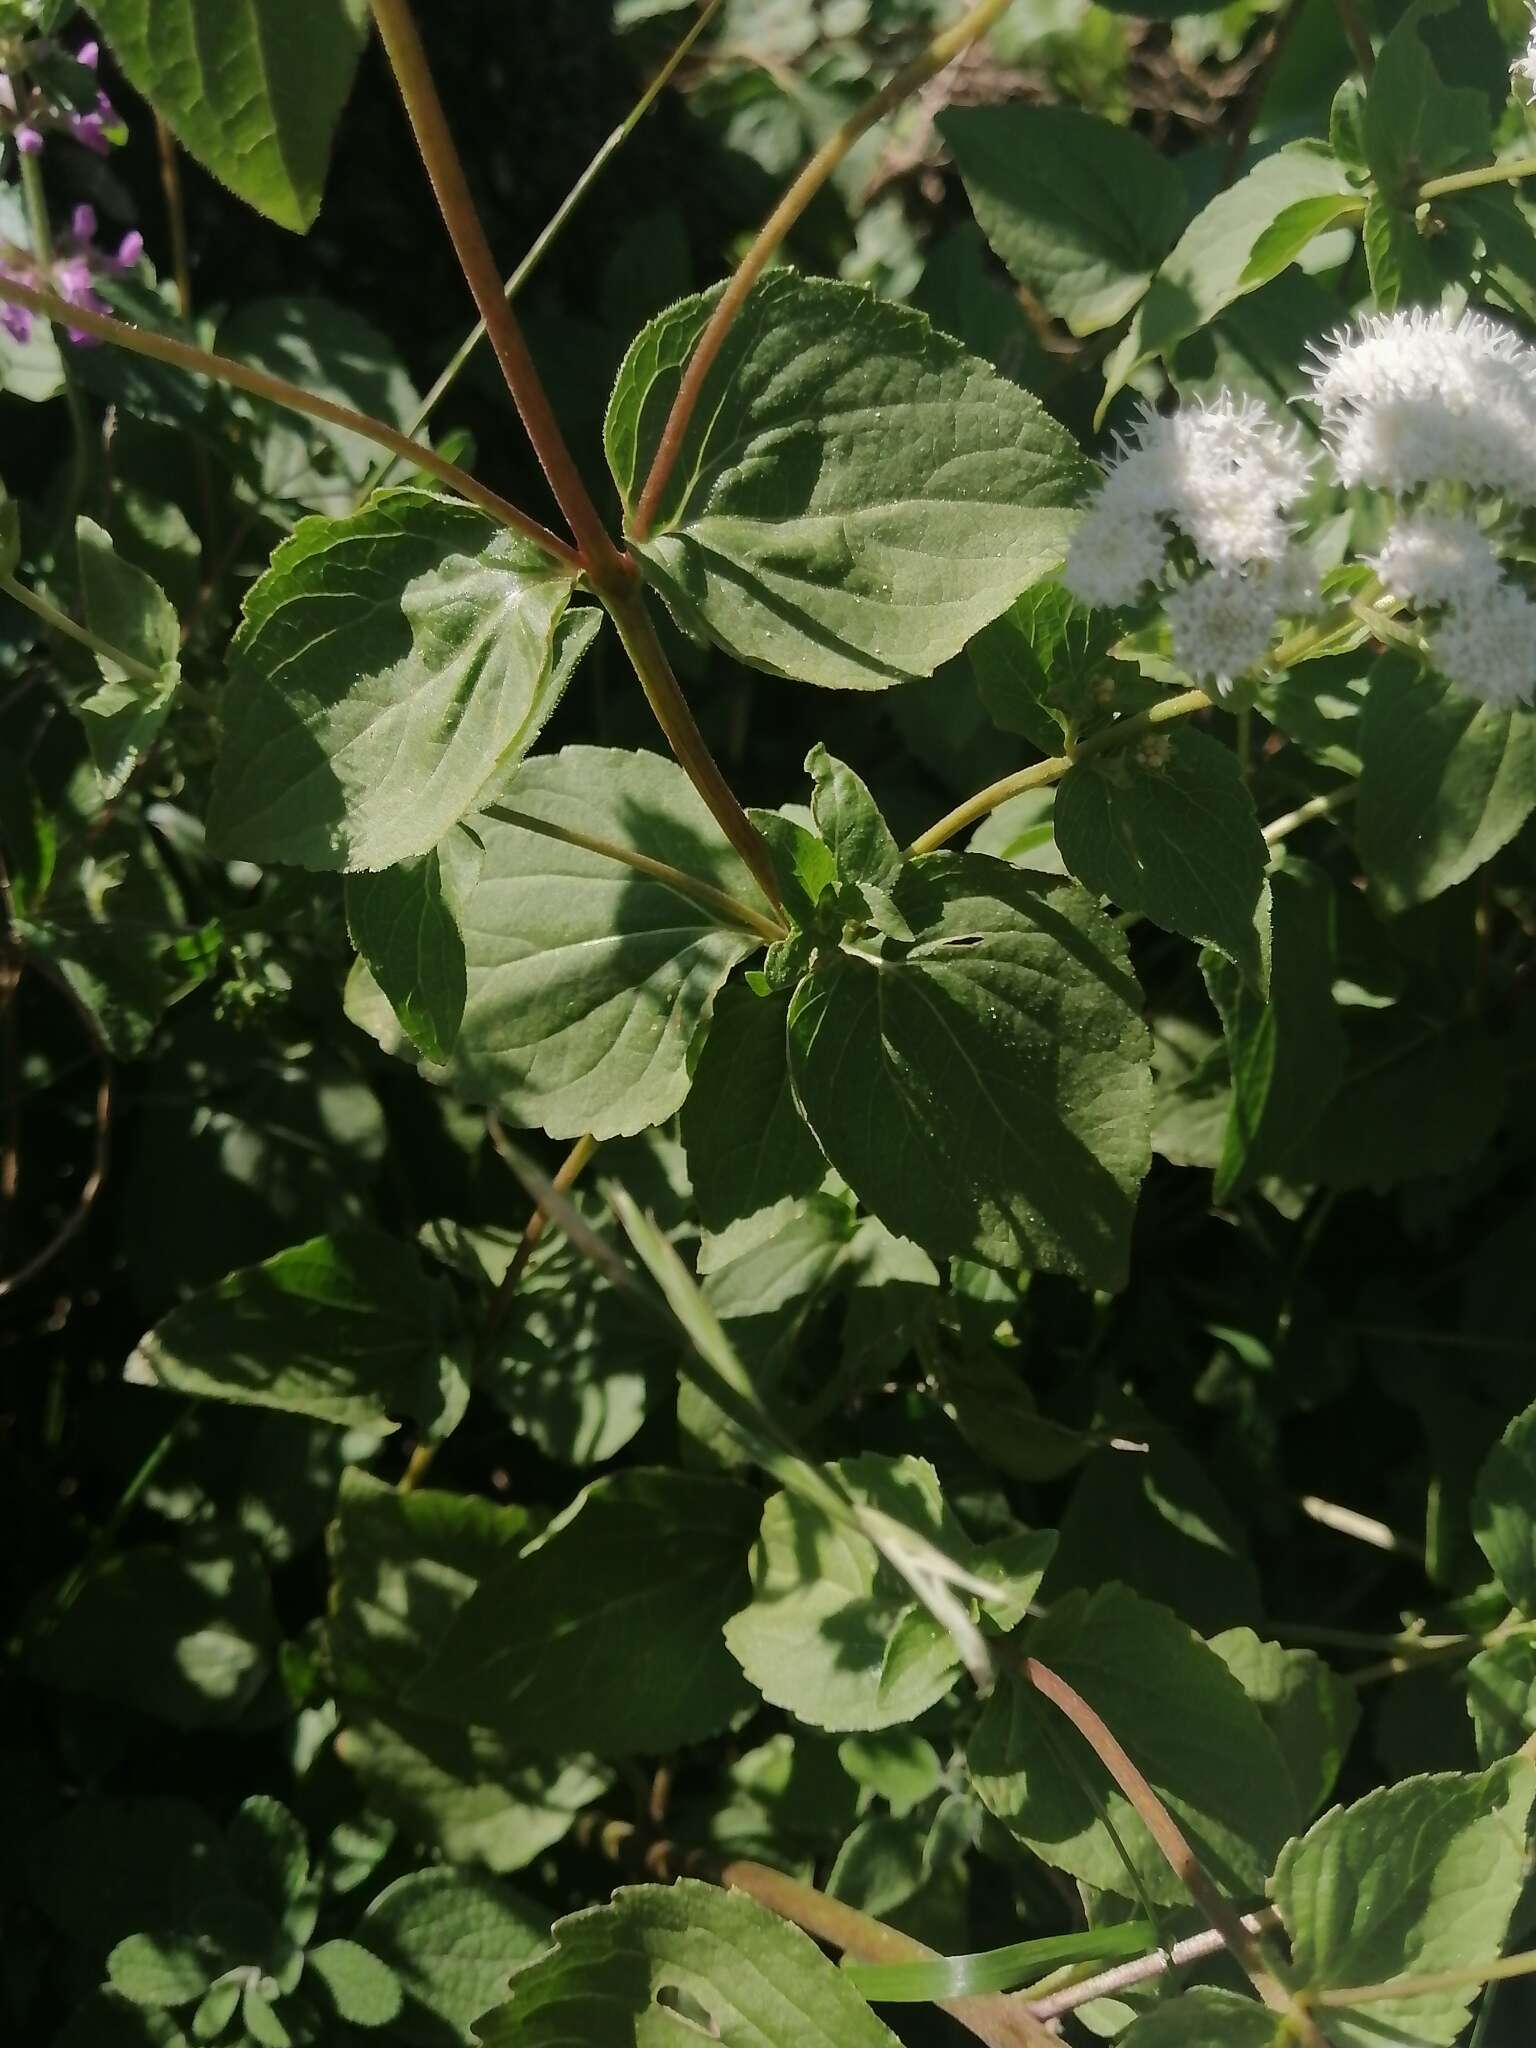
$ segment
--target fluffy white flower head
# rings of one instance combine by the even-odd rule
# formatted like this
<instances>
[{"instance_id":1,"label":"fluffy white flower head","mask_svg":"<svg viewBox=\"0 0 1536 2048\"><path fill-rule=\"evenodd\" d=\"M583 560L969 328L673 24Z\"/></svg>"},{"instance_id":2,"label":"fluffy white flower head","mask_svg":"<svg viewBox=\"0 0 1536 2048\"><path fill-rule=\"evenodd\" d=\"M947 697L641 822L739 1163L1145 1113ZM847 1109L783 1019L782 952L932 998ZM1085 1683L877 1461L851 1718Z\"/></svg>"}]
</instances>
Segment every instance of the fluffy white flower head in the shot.
<instances>
[{"instance_id":1,"label":"fluffy white flower head","mask_svg":"<svg viewBox=\"0 0 1536 2048\"><path fill-rule=\"evenodd\" d=\"M1123 439L1092 508L1075 534L1063 576L1068 588L1086 603L1128 603L1159 576L1168 545L1178 535L1189 541L1200 560L1225 573L1287 557L1293 533L1287 516L1309 486L1310 467L1295 429L1276 422L1263 405L1222 392L1217 398L1161 416L1145 407L1128 441Z\"/></svg>"},{"instance_id":2,"label":"fluffy white flower head","mask_svg":"<svg viewBox=\"0 0 1536 2048\"><path fill-rule=\"evenodd\" d=\"M1165 602L1177 664L1193 677L1212 683L1223 696L1269 654L1279 619L1311 609L1317 600L1309 562L1302 550L1292 548L1276 562L1259 564L1246 571L1214 569L1189 580L1170 593Z\"/></svg>"},{"instance_id":3,"label":"fluffy white flower head","mask_svg":"<svg viewBox=\"0 0 1536 2048\"><path fill-rule=\"evenodd\" d=\"M1536 605L1520 586L1502 581L1474 602L1453 606L1430 639L1430 653L1438 669L1463 692L1489 705L1501 708L1529 702L1536 693Z\"/></svg>"},{"instance_id":4,"label":"fluffy white flower head","mask_svg":"<svg viewBox=\"0 0 1536 2048\"><path fill-rule=\"evenodd\" d=\"M1536 353L1510 328L1479 314L1465 313L1453 321L1439 311L1418 310L1371 317L1336 339L1313 371L1316 395L1342 480L1397 492L1444 480L1496 492L1523 504L1536 504Z\"/></svg>"},{"instance_id":5,"label":"fluffy white flower head","mask_svg":"<svg viewBox=\"0 0 1536 2048\"><path fill-rule=\"evenodd\" d=\"M1536 95L1536 6L1532 6L1533 22L1527 47L1523 54L1510 65L1511 77L1523 80L1532 93Z\"/></svg>"},{"instance_id":6,"label":"fluffy white flower head","mask_svg":"<svg viewBox=\"0 0 1536 2048\"><path fill-rule=\"evenodd\" d=\"M1492 544L1469 515L1421 511L1403 518L1392 528L1381 550L1371 563L1384 590L1397 599L1423 609L1481 602L1502 580L1501 564Z\"/></svg>"}]
</instances>

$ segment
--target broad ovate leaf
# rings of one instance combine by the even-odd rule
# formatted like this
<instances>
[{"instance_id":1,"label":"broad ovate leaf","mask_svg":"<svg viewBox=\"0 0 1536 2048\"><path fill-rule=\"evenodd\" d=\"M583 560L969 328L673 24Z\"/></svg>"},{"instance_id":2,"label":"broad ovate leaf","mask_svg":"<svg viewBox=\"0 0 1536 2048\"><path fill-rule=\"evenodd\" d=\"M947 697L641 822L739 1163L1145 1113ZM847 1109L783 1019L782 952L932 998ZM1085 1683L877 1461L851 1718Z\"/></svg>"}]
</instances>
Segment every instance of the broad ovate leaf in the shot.
<instances>
[{"instance_id":1,"label":"broad ovate leaf","mask_svg":"<svg viewBox=\"0 0 1536 2048\"><path fill-rule=\"evenodd\" d=\"M189 153L251 206L291 230L306 231L319 211L334 132L348 97L369 18L366 0L91 0L90 8L130 83L162 115Z\"/></svg>"},{"instance_id":2,"label":"broad ovate leaf","mask_svg":"<svg viewBox=\"0 0 1536 2048\"><path fill-rule=\"evenodd\" d=\"M1021 1264L1073 1274L1101 1288L1122 1284L1135 1194L1150 1161L1150 1045L1122 938L1080 890L1040 887L1036 879L983 856L940 854L910 862L890 894L914 939L853 942L823 958L796 991L790 1014L791 1071L798 1101L827 1158L881 1222L935 1256L959 1255L1013 1270Z\"/></svg>"},{"instance_id":3,"label":"broad ovate leaf","mask_svg":"<svg viewBox=\"0 0 1536 2048\"><path fill-rule=\"evenodd\" d=\"M1291 1941L1295 1982L1309 1991L1381 1984L1394 1978L1456 1971L1498 1958L1524 1884L1526 1830L1536 1788L1536 1766L1525 1760L1499 1765L1479 1776L1445 1773L1407 1779L1326 1814L1302 1839L1287 1844L1270 1887ZM1428 1993L1328 2010L1325 2031L1333 2048L1382 2048L1386 2042L1446 2048L1459 2038L1480 1987L1475 1982L1438 1988Z\"/></svg>"},{"instance_id":4,"label":"broad ovate leaf","mask_svg":"<svg viewBox=\"0 0 1536 2048\"><path fill-rule=\"evenodd\" d=\"M681 622L756 668L825 686L876 689L932 673L1024 589L1058 565L1091 473L1069 436L1034 399L911 311L847 284L778 271L764 278L748 298L707 377L649 534L635 546L644 570ZM684 300L644 329L621 367L605 430L609 460L631 522L687 363L714 307L711 295Z\"/></svg>"},{"instance_id":5,"label":"broad ovate leaf","mask_svg":"<svg viewBox=\"0 0 1536 2048\"><path fill-rule=\"evenodd\" d=\"M471 1098L498 1103L521 1125L539 1125L555 1138L628 1136L667 1119L681 1106L717 994L734 965L761 946L760 938L664 879L536 828L535 822L646 855L764 913L756 886L680 768L655 754L573 746L523 765L497 811L474 821L483 857L446 863L448 902L465 944L468 995L447 1078Z\"/></svg>"},{"instance_id":6,"label":"broad ovate leaf","mask_svg":"<svg viewBox=\"0 0 1536 2048\"><path fill-rule=\"evenodd\" d=\"M348 518L303 520L247 597L224 701L224 743L214 787L209 833L221 850L241 858L344 871L375 871L428 853L529 748L558 699L570 666L558 658L557 629L573 587L567 568L469 505L414 488L385 491Z\"/></svg>"},{"instance_id":7,"label":"broad ovate leaf","mask_svg":"<svg viewBox=\"0 0 1536 2048\"><path fill-rule=\"evenodd\" d=\"M734 2048L896 2048L895 2038L809 1936L743 1894L684 1878L674 1885L621 1888L609 1905L588 1909L556 1923L554 1951L515 1974L508 2001L480 2021L475 2034L489 2048L662 2048L696 2034ZM708 2017L705 2028L692 2016L699 2011Z\"/></svg>"}]
</instances>

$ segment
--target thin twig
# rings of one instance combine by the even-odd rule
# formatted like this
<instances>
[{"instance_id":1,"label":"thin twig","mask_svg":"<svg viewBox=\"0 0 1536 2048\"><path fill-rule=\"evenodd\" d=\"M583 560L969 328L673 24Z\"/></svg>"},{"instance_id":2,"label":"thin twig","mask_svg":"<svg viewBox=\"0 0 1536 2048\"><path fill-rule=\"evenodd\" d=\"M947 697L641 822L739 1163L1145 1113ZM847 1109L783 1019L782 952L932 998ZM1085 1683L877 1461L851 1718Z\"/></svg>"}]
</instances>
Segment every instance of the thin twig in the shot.
<instances>
[{"instance_id":1,"label":"thin twig","mask_svg":"<svg viewBox=\"0 0 1536 2048\"><path fill-rule=\"evenodd\" d=\"M1338 14L1364 82L1368 85L1374 73L1375 57L1369 33L1356 0L1336 0Z\"/></svg>"},{"instance_id":2,"label":"thin twig","mask_svg":"<svg viewBox=\"0 0 1536 2048\"><path fill-rule=\"evenodd\" d=\"M162 672L79 624L59 608L13 576L0 573L0 591L34 615L52 631L71 640L119 668L145 688L158 690L165 680Z\"/></svg>"},{"instance_id":3,"label":"thin twig","mask_svg":"<svg viewBox=\"0 0 1536 2048\"><path fill-rule=\"evenodd\" d=\"M1314 797L1272 821L1264 830L1263 835L1266 845L1272 847L1281 843L1296 830L1317 819L1335 814L1355 801L1359 794L1359 783L1349 783Z\"/></svg>"},{"instance_id":4,"label":"thin twig","mask_svg":"<svg viewBox=\"0 0 1536 2048\"><path fill-rule=\"evenodd\" d=\"M1220 1932L1212 1928L1174 1943L1169 1949L1156 1951L1106 1970L1029 2003L1029 2011L1041 2021L1053 2021L1082 2006L1152 1980L1169 1971L1219 1953L1226 1944ZM1282 1930L1280 1916L1273 1907L1242 1916L1241 1926L1254 1936Z\"/></svg>"},{"instance_id":5,"label":"thin twig","mask_svg":"<svg viewBox=\"0 0 1536 2048\"><path fill-rule=\"evenodd\" d=\"M332 424L393 451L415 467L436 476L460 494L575 569L580 566L574 550L536 520L428 446L415 442L387 423L227 357L213 354L181 341L65 301L0 274L0 302L18 305L37 316L78 330L96 339L247 393L284 408Z\"/></svg>"},{"instance_id":6,"label":"thin twig","mask_svg":"<svg viewBox=\"0 0 1536 2048\"><path fill-rule=\"evenodd\" d=\"M425 167L466 280L535 453L574 538L582 564L598 585L629 580L632 572L608 534L557 421L518 322L504 294L502 275L483 227L430 68L409 0L371 0L374 16Z\"/></svg>"},{"instance_id":7,"label":"thin twig","mask_svg":"<svg viewBox=\"0 0 1536 2048\"><path fill-rule=\"evenodd\" d=\"M185 321L192 317L193 301L184 197L176 137L162 115L155 115L162 185L166 203L167 224L171 243L173 272L176 284L180 317Z\"/></svg>"},{"instance_id":8,"label":"thin twig","mask_svg":"<svg viewBox=\"0 0 1536 2048\"><path fill-rule=\"evenodd\" d=\"M490 1353L502 1328L532 1256L549 1228L550 1212L541 1205L534 1208L482 1324L479 1347L483 1356ZM574 1186L595 1153L598 1141L587 1134L578 1139L553 1177L552 1186L564 1195ZM486 1119L489 1135L500 1156L503 1135L499 1119L493 1110Z\"/></svg>"},{"instance_id":9,"label":"thin twig","mask_svg":"<svg viewBox=\"0 0 1536 2048\"><path fill-rule=\"evenodd\" d=\"M735 320L757 281L799 218L862 136L884 116L954 60L1005 13L1012 0L979 0L950 28L934 38L920 55L904 66L819 148L783 195L725 287L686 365L633 515L630 530L636 540L645 540L652 528L706 382Z\"/></svg>"}]
</instances>

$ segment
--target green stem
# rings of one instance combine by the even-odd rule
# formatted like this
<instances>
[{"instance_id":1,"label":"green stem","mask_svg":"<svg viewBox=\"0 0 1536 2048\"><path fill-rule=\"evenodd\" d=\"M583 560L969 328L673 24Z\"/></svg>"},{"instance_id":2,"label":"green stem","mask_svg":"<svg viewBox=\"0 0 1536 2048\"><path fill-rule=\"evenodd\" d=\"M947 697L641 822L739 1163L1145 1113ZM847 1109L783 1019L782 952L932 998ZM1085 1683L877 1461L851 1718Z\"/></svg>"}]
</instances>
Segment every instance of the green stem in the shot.
<instances>
[{"instance_id":1,"label":"green stem","mask_svg":"<svg viewBox=\"0 0 1536 2048\"><path fill-rule=\"evenodd\" d=\"M72 375L66 322L55 319L53 323L63 381L63 392L71 423L72 453L68 484L58 527L60 541L71 531L84 493L90 458L91 426L83 397ZM17 152L21 184L37 274L52 281L56 254L40 163L35 155Z\"/></svg>"},{"instance_id":2,"label":"green stem","mask_svg":"<svg viewBox=\"0 0 1536 2048\"><path fill-rule=\"evenodd\" d=\"M1035 763L984 788L938 820L908 847L909 857L932 852L1014 796L1055 783L1064 777L1079 761L1116 749L1155 730L1160 726L1210 708L1215 700L1197 688L1163 700L1146 710L1116 722L1083 740L1073 751Z\"/></svg>"},{"instance_id":3,"label":"green stem","mask_svg":"<svg viewBox=\"0 0 1536 2048\"><path fill-rule=\"evenodd\" d=\"M418 469L434 475L502 523L519 532L575 570L580 566L575 550L533 518L426 445L415 443L393 426L227 357L212 354L182 341L60 300L55 294L37 291L0 275L0 299L53 321L63 321L101 341L241 391L297 413L321 420L396 452Z\"/></svg>"},{"instance_id":4,"label":"green stem","mask_svg":"<svg viewBox=\"0 0 1536 2048\"><path fill-rule=\"evenodd\" d=\"M643 591L630 580L616 586L600 587L598 593L611 616L655 716L673 752L775 911L782 911L782 895L766 843L746 815L699 730L659 638ZM785 936L782 928L774 933L775 938Z\"/></svg>"},{"instance_id":5,"label":"green stem","mask_svg":"<svg viewBox=\"0 0 1536 2048\"><path fill-rule=\"evenodd\" d=\"M1421 202L1498 183L1517 181L1536 174L1536 157L1528 156L1501 161L1492 165L1430 179L1419 187L1417 199Z\"/></svg>"},{"instance_id":6,"label":"green stem","mask_svg":"<svg viewBox=\"0 0 1536 2048\"><path fill-rule=\"evenodd\" d=\"M700 13L624 120L609 134L503 286L503 296L510 305L515 302L605 168L655 104L722 6L724 0L707 0ZM481 319L454 354L405 429L412 440L421 434L489 332ZM393 470L395 457L386 457L366 480L359 494L360 502L382 485Z\"/></svg>"},{"instance_id":7,"label":"green stem","mask_svg":"<svg viewBox=\"0 0 1536 2048\"><path fill-rule=\"evenodd\" d=\"M903 67L818 149L784 194L728 282L685 367L630 526L634 539L643 541L650 532L707 379L733 323L757 281L797 221L863 135L884 116L955 59L1005 13L1013 0L980 0Z\"/></svg>"},{"instance_id":8,"label":"green stem","mask_svg":"<svg viewBox=\"0 0 1536 2048\"><path fill-rule=\"evenodd\" d=\"M1359 794L1359 782L1352 782L1316 796L1277 818L1264 828L1263 835L1266 845L1273 847L1283 842L1290 834L1318 818L1334 815L1355 801Z\"/></svg>"},{"instance_id":9,"label":"green stem","mask_svg":"<svg viewBox=\"0 0 1536 2048\"><path fill-rule=\"evenodd\" d=\"M499 804L487 805L485 816L612 860L659 881L686 896L727 923L749 929L771 945L787 936L787 928L764 917L761 912L675 867L620 844L596 837Z\"/></svg>"},{"instance_id":10,"label":"green stem","mask_svg":"<svg viewBox=\"0 0 1536 2048\"><path fill-rule=\"evenodd\" d=\"M1408 1975L1369 1985L1324 1989L1310 1994L1315 2005L1336 2008L1373 2002L1428 1996L1536 1974L1536 1950L1474 1966L1421 1975Z\"/></svg>"},{"instance_id":11,"label":"green stem","mask_svg":"<svg viewBox=\"0 0 1536 2048\"><path fill-rule=\"evenodd\" d=\"M52 630L86 648L99 657L118 666L135 681L149 688L159 689L164 679L160 672L80 625L46 599L11 576L0 574L0 590L32 613Z\"/></svg>"}]
</instances>

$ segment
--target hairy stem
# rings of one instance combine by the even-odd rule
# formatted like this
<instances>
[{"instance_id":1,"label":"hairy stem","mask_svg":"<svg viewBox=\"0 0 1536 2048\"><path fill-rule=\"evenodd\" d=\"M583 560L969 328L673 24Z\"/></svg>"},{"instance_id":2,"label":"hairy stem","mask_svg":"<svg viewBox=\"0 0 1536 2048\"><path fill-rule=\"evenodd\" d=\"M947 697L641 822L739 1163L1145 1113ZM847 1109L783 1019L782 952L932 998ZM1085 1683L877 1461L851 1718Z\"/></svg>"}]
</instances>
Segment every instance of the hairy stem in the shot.
<instances>
[{"instance_id":1,"label":"hairy stem","mask_svg":"<svg viewBox=\"0 0 1536 2048\"><path fill-rule=\"evenodd\" d=\"M659 881L686 896L728 924L749 929L770 944L787 936L787 927L768 919L758 910L669 864L615 842L611 842L500 804L487 805L484 815L612 860Z\"/></svg>"},{"instance_id":2,"label":"hairy stem","mask_svg":"<svg viewBox=\"0 0 1536 2048\"><path fill-rule=\"evenodd\" d=\"M908 847L909 856L932 852L1016 795L1060 781L1079 761L1113 750L1150 733L1162 725L1210 708L1214 700L1203 690L1190 690L1152 705L1144 711L1118 721L1085 739L1071 752L1049 758L1018 771L981 790L938 820Z\"/></svg>"},{"instance_id":3,"label":"hairy stem","mask_svg":"<svg viewBox=\"0 0 1536 2048\"><path fill-rule=\"evenodd\" d=\"M634 514L631 531L635 539L644 540L651 530L704 386L733 323L754 286L796 222L862 136L884 116L954 60L1005 13L1012 0L980 0L949 28L934 38L919 56L904 66L821 146L784 194L728 282L686 366Z\"/></svg>"},{"instance_id":4,"label":"hairy stem","mask_svg":"<svg viewBox=\"0 0 1536 2048\"><path fill-rule=\"evenodd\" d=\"M772 1868L746 1859L723 1859L706 1851L686 1849L671 1841L650 1839L630 1824L592 1812L578 1820L572 1836L578 1844L642 1878L667 1883L686 1876L745 1893L772 1912L860 1962L887 1963L932 1960L935 1952L907 1935ZM946 2001L942 2007L975 2037L995 2048L1054 2048L1053 2038L1020 2001L993 1995Z\"/></svg>"},{"instance_id":5,"label":"hairy stem","mask_svg":"<svg viewBox=\"0 0 1536 2048\"><path fill-rule=\"evenodd\" d=\"M576 570L581 566L573 549L538 522L459 467L392 426L227 357L212 354L187 343L81 307L68 306L54 294L36 291L0 275L0 301L16 304L41 317L66 323L98 340L228 386L300 414L322 420L394 451L417 468L438 477L465 498Z\"/></svg>"},{"instance_id":6,"label":"hairy stem","mask_svg":"<svg viewBox=\"0 0 1536 2048\"><path fill-rule=\"evenodd\" d=\"M88 649L96 655L117 665L137 682L147 687L158 689L163 680L160 672L79 624L45 598L10 575L0 575L0 591L29 611L53 631Z\"/></svg>"},{"instance_id":7,"label":"hairy stem","mask_svg":"<svg viewBox=\"0 0 1536 2048\"><path fill-rule=\"evenodd\" d=\"M538 460L575 539L583 565L599 581L628 580L625 559L612 542L561 431L518 322L504 294L501 273L480 220L408 0L371 0L373 13L424 164L461 267Z\"/></svg>"},{"instance_id":8,"label":"hairy stem","mask_svg":"<svg viewBox=\"0 0 1536 2048\"><path fill-rule=\"evenodd\" d=\"M659 638L645 596L637 585L599 590L656 718L675 756L774 909L782 909L781 892L766 843L749 820L699 730Z\"/></svg>"},{"instance_id":9,"label":"hairy stem","mask_svg":"<svg viewBox=\"0 0 1536 2048\"><path fill-rule=\"evenodd\" d=\"M1157 1951L1085 1977L1059 1990L1030 2000L1030 2009L1036 2018L1049 2022L1098 1999L1108 1997L1220 1952L1225 1944L1222 1935L1214 1928L1174 1943L1169 1949ZM1242 1917L1242 1927L1252 1936L1280 1930L1280 1914L1272 1907Z\"/></svg>"},{"instance_id":10,"label":"hairy stem","mask_svg":"<svg viewBox=\"0 0 1536 2048\"><path fill-rule=\"evenodd\" d=\"M1419 187L1418 200L1422 202L1464 191L1495 184L1516 181L1536 175L1536 156L1525 156L1462 172L1445 175L1428 180Z\"/></svg>"},{"instance_id":11,"label":"hairy stem","mask_svg":"<svg viewBox=\"0 0 1536 2048\"><path fill-rule=\"evenodd\" d=\"M704 7L624 120L608 135L501 289L508 304L515 302L571 218L612 159L654 105L720 9L724 0L706 0ZM455 353L421 403L407 430L413 439L422 432L488 334L482 319ZM375 469L359 495L365 497L387 479L395 459L389 456Z\"/></svg>"}]
</instances>

